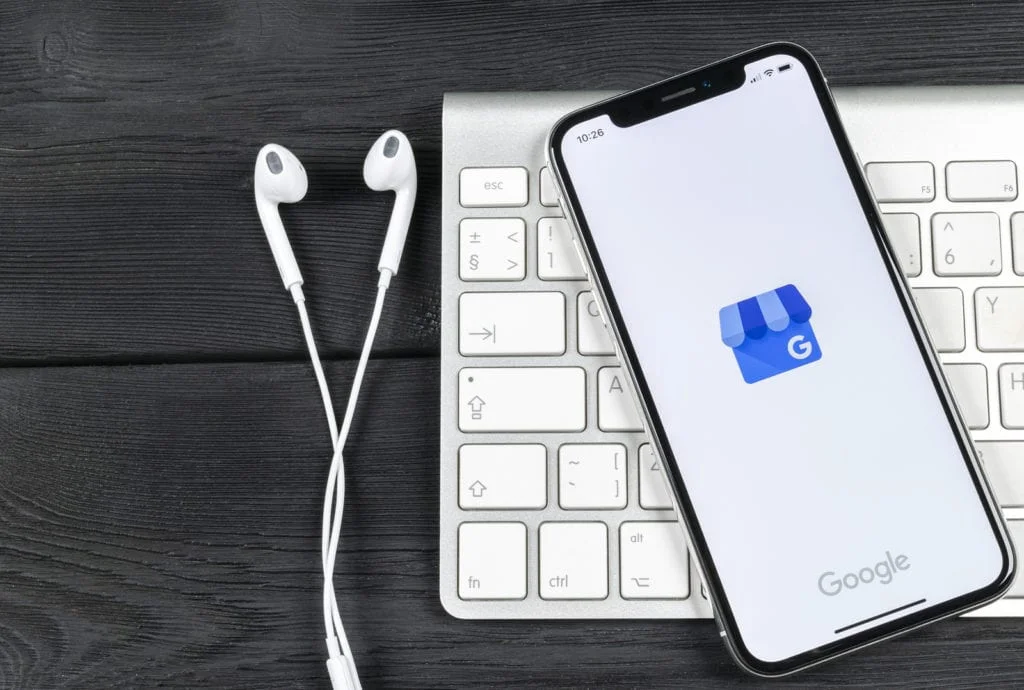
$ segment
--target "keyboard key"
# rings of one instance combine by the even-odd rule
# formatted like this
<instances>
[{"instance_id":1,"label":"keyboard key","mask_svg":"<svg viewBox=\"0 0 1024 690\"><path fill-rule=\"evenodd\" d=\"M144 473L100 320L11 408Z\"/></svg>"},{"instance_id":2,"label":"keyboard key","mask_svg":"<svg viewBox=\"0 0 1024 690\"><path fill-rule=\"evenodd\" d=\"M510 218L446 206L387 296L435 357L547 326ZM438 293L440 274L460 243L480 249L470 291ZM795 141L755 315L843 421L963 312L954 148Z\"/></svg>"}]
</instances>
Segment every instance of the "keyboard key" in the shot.
<instances>
[{"instance_id":1,"label":"keyboard key","mask_svg":"<svg viewBox=\"0 0 1024 690\"><path fill-rule=\"evenodd\" d=\"M1013 583L1004 598L1019 598L1024 597L1024 568L1018 568ZM1010 536L1015 545L1020 545L1024 544L1024 521L1020 520L1007 520L1007 525Z\"/></svg>"},{"instance_id":2,"label":"keyboard key","mask_svg":"<svg viewBox=\"0 0 1024 690\"><path fill-rule=\"evenodd\" d=\"M557 188L554 182L552 173L548 167L543 167L540 173L540 201L543 206L558 206L558 199Z\"/></svg>"},{"instance_id":3,"label":"keyboard key","mask_svg":"<svg viewBox=\"0 0 1024 690\"><path fill-rule=\"evenodd\" d=\"M998 275L1002 269L1000 232L998 215L994 213L937 213L932 216L933 265L936 274L943 276L974 275Z\"/></svg>"},{"instance_id":4,"label":"keyboard key","mask_svg":"<svg viewBox=\"0 0 1024 690\"><path fill-rule=\"evenodd\" d=\"M684 532L678 522L623 522L620 527L620 559L621 567L620 588L622 597L629 599L686 599L690 595L688 553Z\"/></svg>"},{"instance_id":5,"label":"keyboard key","mask_svg":"<svg viewBox=\"0 0 1024 690\"><path fill-rule=\"evenodd\" d=\"M525 221L517 218L495 218L491 219L465 219L460 222L460 279L467 281L518 281L525 277L526 252L525 247Z\"/></svg>"},{"instance_id":6,"label":"keyboard key","mask_svg":"<svg viewBox=\"0 0 1024 690\"><path fill-rule=\"evenodd\" d=\"M627 380L620 367L605 367L598 370L598 427L604 431L643 431L643 425L639 413L628 388Z\"/></svg>"},{"instance_id":7,"label":"keyboard key","mask_svg":"<svg viewBox=\"0 0 1024 690\"><path fill-rule=\"evenodd\" d=\"M651 510L660 509L673 509L673 501L671 493L662 463L654 452L651 444L647 443L641 445L638 452L639 500L642 508Z\"/></svg>"},{"instance_id":8,"label":"keyboard key","mask_svg":"<svg viewBox=\"0 0 1024 690\"><path fill-rule=\"evenodd\" d=\"M977 324L978 349L989 351L1024 351L1024 286L1014 288L980 288L975 291L975 309Z\"/></svg>"},{"instance_id":9,"label":"keyboard key","mask_svg":"<svg viewBox=\"0 0 1024 690\"><path fill-rule=\"evenodd\" d=\"M867 163L866 174L873 193L878 202L918 202L931 201L935 198L934 181L934 168L930 162L894 162L890 163Z\"/></svg>"},{"instance_id":10,"label":"keyboard key","mask_svg":"<svg viewBox=\"0 0 1024 690\"><path fill-rule=\"evenodd\" d=\"M917 306L936 350L940 352L956 352L963 351L965 347L965 322L962 290L956 288L919 288L912 291Z\"/></svg>"},{"instance_id":11,"label":"keyboard key","mask_svg":"<svg viewBox=\"0 0 1024 690\"><path fill-rule=\"evenodd\" d=\"M919 219L916 213L900 213L898 214L881 214L885 230L894 250L901 269L907 277L915 277L921 275L921 257Z\"/></svg>"},{"instance_id":12,"label":"keyboard key","mask_svg":"<svg viewBox=\"0 0 1024 690\"><path fill-rule=\"evenodd\" d=\"M460 173L460 202L463 207L524 207L528 201L528 179L527 169L520 167L490 167L488 168L463 168Z\"/></svg>"},{"instance_id":13,"label":"keyboard key","mask_svg":"<svg viewBox=\"0 0 1024 690\"><path fill-rule=\"evenodd\" d=\"M513 522L507 523L494 522L490 523L463 523L459 526L458 547L459 596L463 599L524 599L527 591L527 531L524 524Z\"/></svg>"},{"instance_id":14,"label":"keyboard key","mask_svg":"<svg viewBox=\"0 0 1024 690\"><path fill-rule=\"evenodd\" d=\"M459 348L462 355L557 355L565 353L565 296L559 292L487 292L483 293L462 293L459 302Z\"/></svg>"},{"instance_id":15,"label":"keyboard key","mask_svg":"<svg viewBox=\"0 0 1024 690\"><path fill-rule=\"evenodd\" d=\"M621 509L626 507L627 500L626 479L626 447L620 444L564 444L559 449L559 504L564 509Z\"/></svg>"},{"instance_id":16,"label":"keyboard key","mask_svg":"<svg viewBox=\"0 0 1024 690\"><path fill-rule=\"evenodd\" d=\"M1002 414L1002 423L1005 428L1012 429L1024 429L1024 363L1012 363L999 366L999 381L1000 403Z\"/></svg>"},{"instance_id":17,"label":"keyboard key","mask_svg":"<svg viewBox=\"0 0 1024 690\"><path fill-rule=\"evenodd\" d=\"M946 181L947 197L952 201L999 201L1014 200L1017 196L1016 166L1012 161L973 161L971 162L949 162L946 167Z\"/></svg>"},{"instance_id":18,"label":"keyboard key","mask_svg":"<svg viewBox=\"0 0 1024 690\"><path fill-rule=\"evenodd\" d=\"M1019 275L1024 275L1024 213L1015 213L1011 218L1011 227L1012 245L1013 263L1014 271Z\"/></svg>"},{"instance_id":19,"label":"keyboard key","mask_svg":"<svg viewBox=\"0 0 1024 690\"><path fill-rule=\"evenodd\" d=\"M1010 217L1010 228L1011 244L1013 245L1014 263L1014 272L1020 275L1024 275L1024 213L1016 213Z\"/></svg>"},{"instance_id":20,"label":"keyboard key","mask_svg":"<svg viewBox=\"0 0 1024 690\"><path fill-rule=\"evenodd\" d=\"M615 355L615 348L611 335L601 316L597 302L592 293L588 291L579 294L577 300L577 343L580 354L587 355Z\"/></svg>"},{"instance_id":21,"label":"keyboard key","mask_svg":"<svg viewBox=\"0 0 1024 690\"><path fill-rule=\"evenodd\" d=\"M987 371L984 365L978 364L948 364L943 367L956 401L967 424L970 429L983 429L989 426Z\"/></svg>"},{"instance_id":22,"label":"keyboard key","mask_svg":"<svg viewBox=\"0 0 1024 690\"><path fill-rule=\"evenodd\" d=\"M1024 442L976 442L976 447L982 460L986 474L991 484L1000 505L1004 507L1024 507Z\"/></svg>"},{"instance_id":23,"label":"keyboard key","mask_svg":"<svg viewBox=\"0 0 1024 690\"><path fill-rule=\"evenodd\" d=\"M608 563L607 526L602 522L548 522L541 525L539 530L540 596L544 599L605 599L608 594Z\"/></svg>"},{"instance_id":24,"label":"keyboard key","mask_svg":"<svg viewBox=\"0 0 1024 690\"><path fill-rule=\"evenodd\" d=\"M459 449L459 504L464 509L541 509L547 505L546 456L546 447L540 444L524 444L464 445Z\"/></svg>"},{"instance_id":25,"label":"keyboard key","mask_svg":"<svg viewBox=\"0 0 1024 690\"><path fill-rule=\"evenodd\" d=\"M586 273L573 242L572 230L564 218L543 218L538 221L537 263L539 278L546 280L585 280Z\"/></svg>"},{"instance_id":26,"label":"keyboard key","mask_svg":"<svg viewBox=\"0 0 1024 690\"><path fill-rule=\"evenodd\" d=\"M518 431L547 432L555 431L580 432L586 427L586 379L584 369L576 367L509 367L505 368L462 368L459 373L459 428L465 432Z\"/></svg>"}]
</instances>

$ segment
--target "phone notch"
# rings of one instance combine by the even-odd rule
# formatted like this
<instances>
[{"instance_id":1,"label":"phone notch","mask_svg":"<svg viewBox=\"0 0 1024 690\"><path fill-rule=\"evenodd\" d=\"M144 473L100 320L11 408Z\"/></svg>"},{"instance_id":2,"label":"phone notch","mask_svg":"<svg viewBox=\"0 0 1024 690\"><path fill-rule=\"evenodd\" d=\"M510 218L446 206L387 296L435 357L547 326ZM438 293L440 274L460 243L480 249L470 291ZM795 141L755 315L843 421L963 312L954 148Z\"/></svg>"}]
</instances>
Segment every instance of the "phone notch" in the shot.
<instances>
[{"instance_id":1,"label":"phone notch","mask_svg":"<svg viewBox=\"0 0 1024 690\"><path fill-rule=\"evenodd\" d=\"M667 80L637 91L620 99L615 108L608 113L613 123L620 127L629 127L658 117L665 114L723 94L738 88L745 82L745 73L741 65L715 65L706 69Z\"/></svg>"}]
</instances>

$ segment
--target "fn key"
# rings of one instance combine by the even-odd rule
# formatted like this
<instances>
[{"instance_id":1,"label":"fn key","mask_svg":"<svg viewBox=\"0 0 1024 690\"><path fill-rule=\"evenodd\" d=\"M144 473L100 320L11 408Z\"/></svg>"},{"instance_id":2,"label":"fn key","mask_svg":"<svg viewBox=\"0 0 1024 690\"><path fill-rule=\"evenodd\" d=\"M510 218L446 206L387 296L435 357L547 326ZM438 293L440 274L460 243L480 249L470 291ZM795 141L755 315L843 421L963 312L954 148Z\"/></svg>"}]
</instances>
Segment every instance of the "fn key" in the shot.
<instances>
[{"instance_id":1,"label":"fn key","mask_svg":"<svg viewBox=\"0 0 1024 690\"><path fill-rule=\"evenodd\" d=\"M459 531L458 591L461 599L524 599L527 591L526 555L527 537L525 524L516 522L482 522L460 524Z\"/></svg>"}]
</instances>

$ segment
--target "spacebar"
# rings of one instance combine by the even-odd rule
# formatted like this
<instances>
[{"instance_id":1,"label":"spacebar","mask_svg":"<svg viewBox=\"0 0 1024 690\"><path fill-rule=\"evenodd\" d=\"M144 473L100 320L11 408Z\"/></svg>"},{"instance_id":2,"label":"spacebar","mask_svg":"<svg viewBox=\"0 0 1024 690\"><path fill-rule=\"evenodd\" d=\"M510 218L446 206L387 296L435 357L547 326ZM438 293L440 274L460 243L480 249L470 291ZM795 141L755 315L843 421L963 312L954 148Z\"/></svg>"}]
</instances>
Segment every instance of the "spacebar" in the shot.
<instances>
[{"instance_id":1,"label":"spacebar","mask_svg":"<svg viewBox=\"0 0 1024 690\"><path fill-rule=\"evenodd\" d=\"M582 431L586 424L586 377L583 369L576 367L537 367L507 368L465 368L459 371L459 427L464 432L526 431L531 432Z\"/></svg>"}]
</instances>

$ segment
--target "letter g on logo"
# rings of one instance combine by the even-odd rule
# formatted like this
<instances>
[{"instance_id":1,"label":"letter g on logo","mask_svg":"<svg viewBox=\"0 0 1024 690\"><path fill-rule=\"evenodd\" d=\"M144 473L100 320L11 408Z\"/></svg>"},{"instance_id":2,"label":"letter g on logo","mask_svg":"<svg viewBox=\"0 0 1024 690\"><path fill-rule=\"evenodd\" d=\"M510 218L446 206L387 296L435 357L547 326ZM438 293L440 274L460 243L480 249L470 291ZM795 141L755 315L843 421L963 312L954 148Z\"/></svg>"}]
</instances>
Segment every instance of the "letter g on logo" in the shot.
<instances>
[{"instance_id":1,"label":"letter g on logo","mask_svg":"<svg viewBox=\"0 0 1024 690\"><path fill-rule=\"evenodd\" d=\"M821 592L827 596L833 596L838 595L843 588L842 580L837 578L834 571L827 571L820 576L818 580L818 587Z\"/></svg>"},{"instance_id":2,"label":"letter g on logo","mask_svg":"<svg viewBox=\"0 0 1024 690\"><path fill-rule=\"evenodd\" d=\"M787 350L791 357L798 360L803 360L810 356L813 351L813 346L810 342L806 342L805 336L801 335L796 335L789 340L787 344Z\"/></svg>"}]
</instances>

